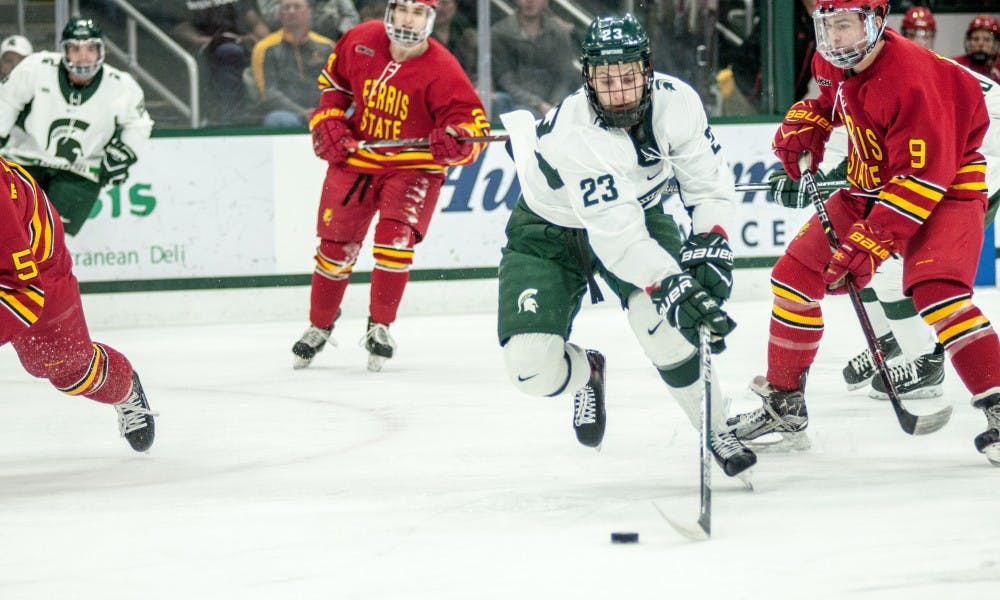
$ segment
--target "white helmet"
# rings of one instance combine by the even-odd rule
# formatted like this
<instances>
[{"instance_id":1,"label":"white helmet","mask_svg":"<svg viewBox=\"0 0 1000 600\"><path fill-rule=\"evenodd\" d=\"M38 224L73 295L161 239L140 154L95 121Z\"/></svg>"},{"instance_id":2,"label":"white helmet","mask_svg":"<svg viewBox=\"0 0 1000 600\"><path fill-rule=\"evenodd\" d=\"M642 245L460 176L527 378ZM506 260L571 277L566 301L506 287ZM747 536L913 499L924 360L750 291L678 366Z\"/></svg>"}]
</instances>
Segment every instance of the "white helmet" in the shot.
<instances>
[{"instance_id":1,"label":"white helmet","mask_svg":"<svg viewBox=\"0 0 1000 600\"><path fill-rule=\"evenodd\" d=\"M423 42L433 30L435 18L439 0L388 0L384 20L386 31L390 39L405 46L412 46ZM402 27L396 27L393 23L393 12L397 5L401 4L412 5L424 5L427 9L427 18L424 28L418 31Z\"/></svg>"}]
</instances>

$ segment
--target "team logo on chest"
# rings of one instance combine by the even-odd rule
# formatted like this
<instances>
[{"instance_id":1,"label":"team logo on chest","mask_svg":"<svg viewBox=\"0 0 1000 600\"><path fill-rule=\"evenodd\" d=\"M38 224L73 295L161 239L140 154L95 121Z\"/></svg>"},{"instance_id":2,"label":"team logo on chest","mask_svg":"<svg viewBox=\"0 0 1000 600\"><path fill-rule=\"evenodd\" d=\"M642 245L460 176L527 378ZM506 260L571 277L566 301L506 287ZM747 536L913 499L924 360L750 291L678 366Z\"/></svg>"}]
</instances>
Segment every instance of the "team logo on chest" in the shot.
<instances>
[{"instance_id":1,"label":"team logo on chest","mask_svg":"<svg viewBox=\"0 0 1000 600\"><path fill-rule=\"evenodd\" d=\"M89 123L76 119L55 119L49 127L47 150L54 155L66 159L69 163L74 163L83 156L81 140L85 132L90 127Z\"/></svg>"}]
</instances>

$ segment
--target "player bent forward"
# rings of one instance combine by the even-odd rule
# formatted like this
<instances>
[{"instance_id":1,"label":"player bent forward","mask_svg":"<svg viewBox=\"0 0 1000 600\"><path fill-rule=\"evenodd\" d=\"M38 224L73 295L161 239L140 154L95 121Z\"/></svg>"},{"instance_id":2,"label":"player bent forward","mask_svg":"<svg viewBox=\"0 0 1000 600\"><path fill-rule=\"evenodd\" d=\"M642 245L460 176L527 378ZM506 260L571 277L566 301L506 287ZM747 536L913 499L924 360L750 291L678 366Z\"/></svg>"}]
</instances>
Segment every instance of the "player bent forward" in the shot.
<instances>
[{"instance_id":1,"label":"player bent forward","mask_svg":"<svg viewBox=\"0 0 1000 600\"><path fill-rule=\"evenodd\" d=\"M26 371L36 377L48 379L58 390L70 395L81 395L101 403L113 405L118 413L119 430L134 450L144 452L150 448L154 439L154 420L138 377L127 358L109 345L91 341L83 312L77 280L71 270L71 257L65 245L63 228L58 215L39 186L23 168L0 158L0 345L11 343Z\"/></svg>"},{"instance_id":2,"label":"player bent forward","mask_svg":"<svg viewBox=\"0 0 1000 600\"><path fill-rule=\"evenodd\" d=\"M752 387L763 399L763 407L730 420L731 429L742 439L752 439L769 432L792 433L803 431L809 423L804 398L805 374L815 357L824 327L819 301L828 293L845 293L848 274L861 289L869 284L876 269L894 252L903 259L903 289L950 356L954 368L972 395L972 405L984 411L988 429L974 439L975 447L1000 467L1000 340L988 319L972 301L972 287L983 237L982 228L986 206L986 162L980 149L990 122L979 82L956 63L930 53L885 27L887 0L818 0L813 16L819 49L811 67L821 89L820 97L802 101L791 107L774 138L773 146L790 178L800 179L800 155L808 151L815 171L834 125L849 124L848 169L849 189L836 191L825 204L841 245L832 255L816 215L807 222L772 269L773 308L770 329L767 376L755 378Z\"/></svg>"},{"instance_id":3,"label":"player bent forward","mask_svg":"<svg viewBox=\"0 0 1000 600\"><path fill-rule=\"evenodd\" d=\"M509 377L517 389L534 396L553 396L574 392L574 429L581 444L597 448L603 440L606 421L604 398L605 357L597 350L586 350L566 340L588 284L595 302L600 294L593 277L598 272L621 302L641 346L695 427L699 428L702 385L699 378L698 327L707 326L714 335L714 352L724 349L724 338L736 325L719 306L731 293L732 254L722 225L732 211L734 188L730 171L715 142L697 94L681 80L651 71L648 37L639 23L630 16L597 18L588 28L582 55L584 85L536 123L530 113L518 111L500 116L509 133L522 193L506 227L507 240L499 270L499 336ZM713 411L712 452L728 476L738 474L755 464L756 456L731 435L717 431L725 417L723 409ZM663 213L659 192L675 175L693 212L694 235L684 241L672 217Z\"/></svg>"}]
</instances>

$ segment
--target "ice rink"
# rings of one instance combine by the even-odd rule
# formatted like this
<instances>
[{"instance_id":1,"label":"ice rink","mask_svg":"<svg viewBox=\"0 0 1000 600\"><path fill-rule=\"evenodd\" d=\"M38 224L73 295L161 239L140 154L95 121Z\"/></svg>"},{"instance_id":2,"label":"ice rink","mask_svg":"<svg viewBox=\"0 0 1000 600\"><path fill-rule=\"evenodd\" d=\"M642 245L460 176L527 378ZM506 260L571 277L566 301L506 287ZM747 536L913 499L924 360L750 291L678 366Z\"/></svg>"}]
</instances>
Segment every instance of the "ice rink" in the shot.
<instances>
[{"instance_id":1,"label":"ice rink","mask_svg":"<svg viewBox=\"0 0 1000 600\"><path fill-rule=\"evenodd\" d=\"M695 520L698 508L697 436L635 343L622 313L609 302L582 310L572 340L604 351L608 362L608 429L601 452L578 445L571 428L571 397L540 399L519 395L505 377L492 312L454 316L405 316L392 328L399 352L381 373L368 373L358 341L365 323L359 313L342 318L333 334L341 346L324 350L308 370L292 371L289 348L305 327L305 318L279 322L93 329L94 337L127 353L139 371L157 418L157 440L150 454L136 454L119 438L112 408L62 395L23 373L10 346L0 350L0 600L19 599L528 599L635 598L954 599L995 597L1000 583L1000 472L975 451L972 440L986 425L949 365L945 399L908 401L912 412L929 413L947 403L956 407L951 423L933 435L912 438L901 431L888 403L869 399L864 391L846 392L839 371L864 342L846 299L826 302L826 338L808 384L810 451L760 454L751 493L715 469L714 534L710 542L691 543L674 532L654 509L653 500L680 519ZM769 302L734 301L729 308L739 325L715 365L738 410L757 406L745 385L764 369ZM976 296L988 315L1000 322L1000 294L990 289ZM612 531L638 531L638 545L612 545Z\"/></svg>"}]
</instances>

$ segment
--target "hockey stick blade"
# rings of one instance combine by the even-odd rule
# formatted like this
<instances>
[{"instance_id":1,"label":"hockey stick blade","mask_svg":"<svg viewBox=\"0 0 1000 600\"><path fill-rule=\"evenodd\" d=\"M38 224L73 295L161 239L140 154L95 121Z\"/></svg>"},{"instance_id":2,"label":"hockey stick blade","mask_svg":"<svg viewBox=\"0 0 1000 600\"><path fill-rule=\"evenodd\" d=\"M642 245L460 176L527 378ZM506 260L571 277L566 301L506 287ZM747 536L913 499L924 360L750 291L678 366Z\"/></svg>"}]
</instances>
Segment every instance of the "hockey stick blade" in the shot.
<instances>
[{"instance_id":1,"label":"hockey stick blade","mask_svg":"<svg viewBox=\"0 0 1000 600\"><path fill-rule=\"evenodd\" d=\"M704 525L700 520L694 524L684 524L672 518L654 501L652 503L654 507L664 520L676 531L685 537L693 541L706 541L710 539L709 533L705 530Z\"/></svg>"},{"instance_id":2,"label":"hockey stick blade","mask_svg":"<svg viewBox=\"0 0 1000 600\"><path fill-rule=\"evenodd\" d=\"M878 373L882 380L898 421L904 432L911 435L925 435L941 429L950 419L952 410L950 406L930 415L916 415L910 412L903 406L890 377L883 353L876 341L877 337L852 276L848 274L845 279L850 300L863 331L865 339L872 354ZM799 164L801 175L801 182L817 212L818 218L826 236L832 252L836 252L839 246L839 241L818 189L813 173L808 169L811 165L809 152L805 152L800 155Z\"/></svg>"},{"instance_id":3,"label":"hockey stick blade","mask_svg":"<svg viewBox=\"0 0 1000 600\"><path fill-rule=\"evenodd\" d=\"M423 147L429 147L430 143L429 138L405 138L403 139L395 139L364 141L357 141L356 149L388 148ZM465 137L460 137L456 138L459 143L485 143L502 141L506 141L510 138L506 133L492 135Z\"/></svg>"}]
</instances>

